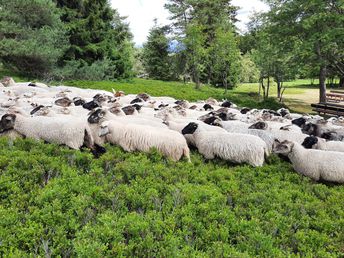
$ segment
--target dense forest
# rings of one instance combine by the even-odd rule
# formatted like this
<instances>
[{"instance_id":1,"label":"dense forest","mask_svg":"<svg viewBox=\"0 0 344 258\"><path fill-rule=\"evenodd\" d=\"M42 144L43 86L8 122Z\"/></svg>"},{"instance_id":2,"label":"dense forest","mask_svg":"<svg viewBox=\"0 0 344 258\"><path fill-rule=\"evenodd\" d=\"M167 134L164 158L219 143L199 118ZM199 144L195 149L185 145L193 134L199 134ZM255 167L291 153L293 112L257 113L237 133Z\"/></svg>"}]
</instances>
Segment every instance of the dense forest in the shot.
<instances>
[{"instance_id":1,"label":"dense forest","mask_svg":"<svg viewBox=\"0 0 344 258\"><path fill-rule=\"evenodd\" d=\"M277 97L281 98L284 90L283 82L299 78L318 78L320 83L320 101L325 99L326 84L337 84L344 87L344 5L342 0L323 1L319 0L291 0L287 1L269 0L263 1L270 7L268 12L253 14L247 30L243 35L236 26L238 7L234 6L230 0L168 0L164 7L170 12L170 24L161 26L157 20L151 29L146 43L141 47L135 47L126 17L122 17L118 11L112 8L108 0L93 1L89 0L0 0L0 61L3 67L36 78L41 78L47 81L75 79L92 80L113 80L130 79L136 76L164 80L194 81L198 89L203 83L227 89L233 88L240 82L260 82L262 95L267 99L271 85L277 85Z\"/></svg>"}]
</instances>

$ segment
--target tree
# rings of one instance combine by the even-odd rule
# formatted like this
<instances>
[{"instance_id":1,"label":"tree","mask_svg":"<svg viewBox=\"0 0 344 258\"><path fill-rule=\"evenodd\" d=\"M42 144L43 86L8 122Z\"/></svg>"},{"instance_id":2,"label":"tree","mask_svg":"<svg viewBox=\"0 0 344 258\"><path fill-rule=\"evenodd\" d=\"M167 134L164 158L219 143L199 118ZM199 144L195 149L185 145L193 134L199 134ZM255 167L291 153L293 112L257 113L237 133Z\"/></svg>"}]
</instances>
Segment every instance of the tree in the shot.
<instances>
[{"instance_id":1,"label":"tree","mask_svg":"<svg viewBox=\"0 0 344 258\"><path fill-rule=\"evenodd\" d=\"M217 28L227 26L227 24L232 24L236 21L235 17L237 8L232 5L230 0L169 0L165 6L171 14L172 27L177 41L181 42L186 46L184 51L185 51L187 65L198 87L201 82L216 84L220 81L223 81L214 70L215 62L214 57L210 53L213 45L216 40L216 32ZM199 38L195 33L193 33L198 30ZM195 58L199 63L195 64ZM198 49L193 49L194 46Z\"/></svg>"},{"instance_id":2,"label":"tree","mask_svg":"<svg viewBox=\"0 0 344 258\"><path fill-rule=\"evenodd\" d=\"M84 66L91 66L92 64L103 60L105 64L109 64L109 68L105 73L113 79L128 78L133 75L133 51L132 36L129 30L129 26L125 21L125 17L121 17L117 11L112 9L107 0L55 0L62 13L61 18L67 29L70 46L65 52L64 57L60 60L60 64L64 65L69 62L74 61L78 61L80 69Z\"/></svg>"},{"instance_id":3,"label":"tree","mask_svg":"<svg viewBox=\"0 0 344 258\"><path fill-rule=\"evenodd\" d=\"M7 67L18 71L29 76L40 77L48 76L55 66L57 61L62 55L67 44L63 23L60 20L58 10L51 0L0 0L0 60Z\"/></svg>"},{"instance_id":4,"label":"tree","mask_svg":"<svg viewBox=\"0 0 344 258\"><path fill-rule=\"evenodd\" d=\"M168 32L169 28L166 26L161 27L157 25L157 21L155 19L155 26L150 30L148 38L146 43L143 48L142 58L144 67L150 78L162 80L167 80L171 79L171 70L170 72L171 67L169 53L169 40L166 35Z\"/></svg>"},{"instance_id":5,"label":"tree","mask_svg":"<svg viewBox=\"0 0 344 258\"><path fill-rule=\"evenodd\" d=\"M196 85L196 89L200 89L201 81L200 82L201 75L204 70L205 66L204 61L206 54L204 47L204 41L205 39L202 33L202 26L196 23L192 23L187 26L186 32L186 36L184 42L186 49L186 58L188 66L188 69L191 73L194 81Z\"/></svg>"},{"instance_id":6,"label":"tree","mask_svg":"<svg viewBox=\"0 0 344 258\"><path fill-rule=\"evenodd\" d=\"M257 66L253 60L252 61L252 57L251 53L247 53L241 57L241 65L240 82L251 83L255 83L259 81L259 78L260 72Z\"/></svg>"},{"instance_id":7,"label":"tree","mask_svg":"<svg viewBox=\"0 0 344 258\"><path fill-rule=\"evenodd\" d=\"M233 31L226 29L222 28L218 28L215 32L214 42L213 43L210 52L210 56L212 57L214 66L214 72L215 78L221 78L221 82L225 89L225 94L227 94L228 87L233 88L237 83L239 78L240 70L240 53L236 43L235 37Z\"/></svg>"},{"instance_id":8,"label":"tree","mask_svg":"<svg viewBox=\"0 0 344 258\"><path fill-rule=\"evenodd\" d=\"M326 102L326 78L328 74L329 67L336 67L339 71L341 65L344 46L344 3L340 0L322 1L324 0L292 0L288 1L274 0L267 0L271 10L268 14L268 18L272 29L276 32L277 38L287 38L291 42L295 42L294 54L298 56L298 62L305 64L311 64L318 68L318 75L320 83L320 91L319 98L320 102Z\"/></svg>"}]
</instances>

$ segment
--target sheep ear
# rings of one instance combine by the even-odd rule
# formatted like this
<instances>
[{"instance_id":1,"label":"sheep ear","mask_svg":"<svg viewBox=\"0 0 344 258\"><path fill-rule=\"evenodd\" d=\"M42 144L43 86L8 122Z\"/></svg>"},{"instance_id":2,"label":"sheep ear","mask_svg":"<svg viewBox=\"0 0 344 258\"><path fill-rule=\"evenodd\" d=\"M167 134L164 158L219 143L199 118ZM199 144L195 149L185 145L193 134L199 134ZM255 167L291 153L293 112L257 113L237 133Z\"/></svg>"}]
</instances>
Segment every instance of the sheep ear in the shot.
<instances>
[{"instance_id":1,"label":"sheep ear","mask_svg":"<svg viewBox=\"0 0 344 258\"><path fill-rule=\"evenodd\" d=\"M280 144L281 142L277 139L275 139L274 142Z\"/></svg>"}]
</instances>

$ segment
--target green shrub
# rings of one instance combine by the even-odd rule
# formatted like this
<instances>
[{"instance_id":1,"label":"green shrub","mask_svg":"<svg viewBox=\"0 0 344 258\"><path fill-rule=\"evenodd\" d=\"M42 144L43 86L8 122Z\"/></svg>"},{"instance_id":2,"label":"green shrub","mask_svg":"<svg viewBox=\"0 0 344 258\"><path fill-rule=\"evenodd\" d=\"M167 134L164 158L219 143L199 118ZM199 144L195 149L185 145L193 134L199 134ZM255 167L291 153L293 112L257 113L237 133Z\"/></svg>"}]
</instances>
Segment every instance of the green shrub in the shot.
<instances>
[{"instance_id":1,"label":"green shrub","mask_svg":"<svg viewBox=\"0 0 344 258\"><path fill-rule=\"evenodd\" d=\"M344 229L344 187L317 184L293 171L290 165L273 156L263 168L253 168L246 165L234 166L219 160L205 162L199 154L192 153L192 165L184 161L176 163L165 159L155 150L147 154L139 153L126 153L117 147L106 146L108 152L96 160L86 151L81 152L51 144L45 144L28 139L11 142L5 138L0 138L0 257L50 256L85 257L143 256L150 257L250 257L254 256L275 257L297 256L338 257L343 255Z\"/></svg>"}]
</instances>

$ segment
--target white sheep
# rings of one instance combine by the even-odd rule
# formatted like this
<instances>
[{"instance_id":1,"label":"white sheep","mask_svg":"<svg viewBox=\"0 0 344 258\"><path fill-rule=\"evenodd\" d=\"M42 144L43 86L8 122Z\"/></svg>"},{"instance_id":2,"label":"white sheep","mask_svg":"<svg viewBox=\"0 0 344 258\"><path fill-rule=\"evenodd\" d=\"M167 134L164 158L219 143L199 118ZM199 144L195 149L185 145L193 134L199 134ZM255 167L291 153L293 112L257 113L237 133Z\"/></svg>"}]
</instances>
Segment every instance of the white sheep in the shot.
<instances>
[{"instance_id":1,"label":"white sheep","mask_svg":"<svg viewBox=\"0 0 344 258\"><path fill-rule=\"evenodd\" d=\"M344 168L343 163L344 157L344 153L331 151L326 151L310 149L306 149L300 144L295 142L289 141L285 141L281 142L277 141L275 142L273 150L275 153L284 155L288 157L292 163L294 169L299 173L312 179L316 181L322 180L330 182L340 183L344 183Z\"/></svg>"},{"instance_id":2,"label":"white sheep","mask_svg":"<svg viewBox=\"0 0 344 258\"><path fill-rule=\"evenodd\" d=\"M327 141L324 139L318 138L314 136L309 136L311 137L307 137L302 144L306 149L317 149L321 150L330 151L344 152L344 142L340 141Z\"/></svg>"},{"instance_id":3,"label":"white sheep","mask_svg":"<svg viewBox=\"0 0 344 258\"><path fill-rule=\"evenodd\" d=\"M50 143L54 143L66 145L73 149L78 149L85 144L92 149L94 144L91 131L86 120L74 118L72 119L67 116L47 117L28 117L22 114L16 113L18 114L7 114L2 117L0 123L0 133L13 129L17 132L27 137L46 141Z\"/></svg>"},{"instance_id":4,"label":"white sheep","mask_svg":"<svg viewBox=\"0 0 344 258\"><path fill-rule=\"evenodd\" d=\"M100 135L101 137L105 136L107 141L113 144L116 144L120 146L126 151L130 152L135 151L149 152L150 149L154 147L158 149L163 155L170 158L175 161L180 160L184 155L190 163L189 149L185 138L179 133L168 129L156 128L153 127L135 124L121 123L113 120L102 122Z\"/></svg>"},{"instance_id":5,"label":"white sheep","mask_svg":"<svg viewBox=\"0 0 344 258\"><path fill-rule=\"evenodd\" d=\"M268 154L266 143L258 137L250 135L231 133L226 133L208 132L203 129L196 123L189 123L182 131L183 135L194 134L197 150L207 159L213 159L216 157L236 163L246 163L255 167L262 166L264 162L266 153Z\"/></svg>"}]
</instances>

